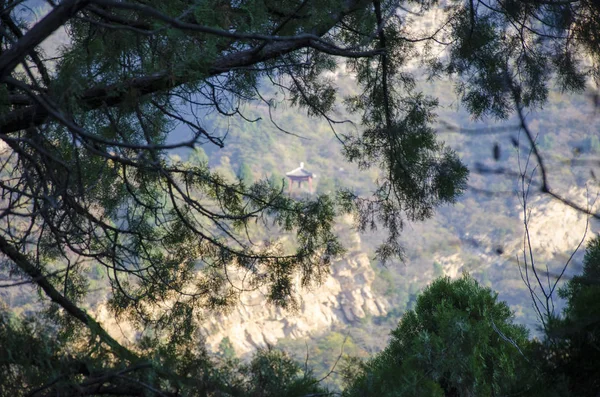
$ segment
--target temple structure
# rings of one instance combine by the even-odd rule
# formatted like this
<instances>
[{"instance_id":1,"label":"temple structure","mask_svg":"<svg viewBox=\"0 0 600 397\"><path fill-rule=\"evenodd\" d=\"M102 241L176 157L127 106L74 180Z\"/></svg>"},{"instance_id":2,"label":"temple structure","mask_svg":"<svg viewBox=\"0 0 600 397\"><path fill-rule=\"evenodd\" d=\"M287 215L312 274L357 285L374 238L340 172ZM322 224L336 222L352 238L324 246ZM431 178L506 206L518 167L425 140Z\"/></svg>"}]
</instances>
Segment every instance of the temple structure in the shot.
<instances>
[{"instance_id":1,"label":"temple structure","mask_svg":"<svg viewBox=\"0 0 600 397\"><path fill-rule=\"evenodd\" d=\"M289 191L292 192L293 183L297 182L299 189L301 186L302 182L307 181L308 183L309 190L311 194L313 193L312 180L316 175L310 172L304 168L304 164L305 163L301 162L299 167L293 170L286 173L286 177L288 177L290 182L289 185Z\"/></svg>"}]
</instances>

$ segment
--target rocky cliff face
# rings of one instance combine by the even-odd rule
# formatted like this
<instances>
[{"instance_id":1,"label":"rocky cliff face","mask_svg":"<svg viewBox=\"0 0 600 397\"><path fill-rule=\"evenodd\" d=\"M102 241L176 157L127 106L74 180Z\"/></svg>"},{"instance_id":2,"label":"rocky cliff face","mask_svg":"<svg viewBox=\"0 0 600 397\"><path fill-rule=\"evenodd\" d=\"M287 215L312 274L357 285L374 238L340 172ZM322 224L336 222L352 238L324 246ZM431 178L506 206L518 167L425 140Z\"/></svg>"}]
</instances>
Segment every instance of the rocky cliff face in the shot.
<instances>
[{"instance_id":1,"label":"rocky cliff face","mask_svg":"<svg viewBox=\"0 0 600 397\"><path fill-rule=\"evenodd\" d=\"M514 208L520 216L510 220L517 226L517 233L506 236L498 240L486 234L471 235L467 232L463 237L461 243L462 251L450 253L445 252L437 253L434 258L444 268L444 274L453 278L459 277L466 262L464 254L476 254L480 260L481 267L488 267L494 264L501 266L516 266L523 265L523 256L524 242L529 242L534 256L539 266L546 267L555 275L559 273L571 254L575 251L581 241L586 242L593 237L598 229L599 224L588 217L583 213L561 202L542 195L530 197L528 204L528 219L529 239L524 241L523 213L521 204ZM585 189L572 188L564 194L567 199L592 212L598 212L600 208L600 202ZM583 255L585 244L582 244L579 250L579 257ZM496 225L490 224L490 231L497 229ZM517 257L522 263L517 262Z\"/></svg>"},{"instance_id":2,"label":"rocky cliff face","mask_svg":"<svg viewBox=\"0 0 600 397\"><path fill-rule=\"evenodd\" d=\"M386 303L382 298L375 296L371 288L375 275L367 255L355 247L332 265L330 274L324 279L322 284L310 290L300 290L300 299L298 311L291 312L265 305L265 299L262 291L254 291L243 295L241 304L226 314L213 315L207 318L203 327L205 332L207 347L216 351L221 341L227 337L231 342L238 355L242 355L269 344L275 344L280 338L302 338L325 331L336 324L356 322L369 315L376 316L386 315Z\"/></svg>"},{"instance_id":3,"label":"rocky cliff face","mask_svg":"<svg viewBox=\"0 0 600 397\"><path fill-rule=\"evenodd\" d=\"M206 341L206 347L210 350L217 352L224 337L229 339L238 356L242 356L268 344L274 344L281 338L305 338L325 332L333 326L356 322L368 316L385 316L387 303L383 298L375 295L371 287L375 277L368 255L362 250L360 237L357 233L346 230L344 240L349 248L345 255L333 263L329 272L320 285L314 285L312 289L301 288L298 279L296 285L299 297L298 310L288 311L266 304L265 291L258 290L242 293L239 304L226 313L206 313L201 325ZM117 321L104 304L100 304L93 312L98 321L121 343L133 342L138 335L134 327L126 321ZM351 221L346 219L342 223L347 227ZM234 271L229 274L234 281Z\"/></svg>"}]
</instances>

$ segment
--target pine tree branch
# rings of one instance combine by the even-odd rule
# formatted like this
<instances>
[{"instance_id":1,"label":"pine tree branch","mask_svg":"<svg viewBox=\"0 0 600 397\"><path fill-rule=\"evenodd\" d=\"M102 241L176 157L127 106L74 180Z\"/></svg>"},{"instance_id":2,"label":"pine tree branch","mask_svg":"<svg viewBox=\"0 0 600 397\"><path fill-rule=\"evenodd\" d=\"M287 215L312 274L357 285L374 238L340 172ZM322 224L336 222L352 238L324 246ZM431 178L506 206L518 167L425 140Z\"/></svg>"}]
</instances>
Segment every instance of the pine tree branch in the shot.
<instances>
[{"instance_id":1,"label":"pine tree branch","mask_svg":"<svg viewBox=\"0 0 600 397\"><path fill-rule=\"evenodd\" d=\"M0 80L9 75L20 62L22 62L25 56L33 51L35 47L40 44L55 31L66 23L72 17L89 4L89 0L66 0L56 7L29 31L14 45L0 56Z\"/></svg>"},{"instance_id":2,"label":"pine tree branch","mask_svg":"<svg viewBox=\"0 0 600 397\"><path fill-rule=\"evenodd\" d=\"M47 86L50 84L51 80L50 76L43 62L38 55L33 47L29 54L36 66L38 71L40 74L45 85ZM23 33L14 21L10 18L8 14L0 14L0 19L9 29L15 36L19 40L23 38Z\"/></svg>"},{"instance_id":3,"label":"pine tree branch","mask_svg":"<svg viewBox=\"0 0 600 397\"><path fill-rule=\"evenodd\" d=\"M381 4L379 0L375 0L373 3L378 26L379 36L379 46L385 51L381 54L382 70L382 77L383 103L385 114L385 125L387 129L391 129L392 125L392 116L390 100L389 96L388 79L389 72L388 57L385 52L386 46L386 36L384 30L384 23L381 11Z\"/></svg>"},{"instance_id":4,"label":"pine tree branch","mask_svg":"<svg viewBox=\"0 0 600 397\"><path fill-rule=\"evenodd\" d=\"M88 314L59 292L48 280L34 264L30 261L28 257L20 252L0 234L0 251L13 261L24 273L31 277L33 282L38 285L51 300L60 306L71 316L77 319L90 329L94 333L98 335L102 341L106 343L120 358L133 362L139 360L139 356L123 346L118 342L94 319Z\"/></svg>"},{"instance_id":5,"label":"pine tree branch","mask_svg":"<svg viewBox=\"0 0 600 397\"><path fill-rule=\"evenodd\" d=\"M27 256L18 251L10 242L0 235L0 251L8 257L20 269L31 278L34 283L39 286L50 299L64 309L68 314L81 322L94 334L99 336L102 341L108 345L113 353L121 359L134 363L133 369L150 368L160 376L196 390L213 391L221 389L222 385L206 379L197 379L179 375L171 370L163 368L154 363L143 361L142 357L123 346L110 335L96 320L59 292L30 260ZM96 395L100 394L115 395L132 395L126 390L131 390L132 385L125 385L97 383L91 380L80 385L86 387L78 389L77 395ZM142 384L142 389L146 388Z\"/></svg>"},{"instance_id":6,"label":"pine tree branch","mask_svg":"<svg viewBox=\"0 0 600 397\"><path fill-rule=\"evenodd\" d=\"M261 51L254 47L220 56L206 72L204 79L242 68L251 66L278 58L285 54L304 48L312 48L330 55L341 56L349 58L370 57L381 54L381 50L354 51L338 47L321 39L317 40L335 26L342 18L367 5L369 1L359 0L349 0L346 6L330 18L328 22L314 28L313 33L260 45ZM139 97L160 92L166 92L187 83L193 82L194 69L193 65L183 65L178 73L168 70L153 73L146 76L133 78L115 84L95 86L83 91L78 101L85 108L92 110L105 106L112 107L131 99L131 93L135 92ZM0 116L0 132L7 134L45 123L50 115L43 107L37 104L32 99L30 106L12 111ZM0 57L0 83L10 84L4 77L8 75L3 72L3 64L9 65L15 57L9 54L18 45L8 51ZM16 62L20 62L28 52L19 51L20 57ZM25 38L34 31L35 27L23 37ZM45 21L45 17L36 27ZM23 101L18 101L21 106Z\"/></svg>"}]
</instances>

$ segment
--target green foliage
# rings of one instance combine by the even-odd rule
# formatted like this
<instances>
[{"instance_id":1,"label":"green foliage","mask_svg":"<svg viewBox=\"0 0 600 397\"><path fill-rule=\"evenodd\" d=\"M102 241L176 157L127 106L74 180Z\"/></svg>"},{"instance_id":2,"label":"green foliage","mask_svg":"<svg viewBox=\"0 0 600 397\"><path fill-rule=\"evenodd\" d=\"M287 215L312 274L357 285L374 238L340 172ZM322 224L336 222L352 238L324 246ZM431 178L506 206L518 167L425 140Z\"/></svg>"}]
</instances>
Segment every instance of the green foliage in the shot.
<instances>
[{"instance_id":1,"label":"green foliage","mask_svg":"<svg viewBox=\"0 0 600 397\"><path fill-rule=\"evenodd\" d=\"M456 73L463 78L457 86L462 98L470 113L475 117L492 116L505 119L517 106L538 107L547 100L551 78L556 76L559 86L566 91L582 91L585 86L585 69L582 65L583 58L588 55L597 56L597 48L592 50L589 44L594 41L588 33L579 37L578 43L569 49L561 48L555 44L567 38L556 35L572 28L578 31L598 28L598 23L588 2L582 2L575 11L562 2L547 6L542 3L523 1L510 1L482 9L474 9L474 3L456 2L452 10L454 18L450 21L451 35L455 40L450 51L449 63L443 65L439 60L431 59L437 74L443 69L446 73ZM514 27L515 21L528 26L536 26L524 34ZM540 34L538 28L555 33L550 37ZM533 46L522 46L526 42L531 42Z\"/></svg>"},{"instance_id":2,"label":"green foliage","mask_svg":"<svg viewBox=\"0 0 600 397\"><path fill-rule=\"evenodd\" d=\"M202 147L195 147L194 149L189 156L188 161L195 166L207 166L209 161L209 158L206 153L203 149Z\"/></svg>"},{"instance_id":3,"label":"green foliage","mask_svg":"<svg viewBox=\"0 0 600 397\"><path fill-rule=\"evenodd\" d=\"M324 176L324 177L318 179L317 191L316 189L317 194L334 194L336 190L337 187L334 179L330 177Z\"/></svg>"},{"instance_id":4,"label":"green foliage","mask_svg":"<svg viewBox=\"0 0 600 397\"><path fill-rule=\"evenodd\" d=\"M58 395L112 395L115 390L120 390L119 395L156 395L155 390L162 390L158 395L177 396L199 396L215 395L249 397L305 396L315 393L324 396L330 395L310 373L302 371L299 365L283 352L272 350L258 350L247 365L225 357L221 360L209 357L199 343L203 340L197 335L187 339L163 343L153 339L141 338L136 348L139 352L134 362L128 362L110 353L106 346L100 343L95 336L78 327L70 335L58 333L42 318L29 318L24 321L11 316L4 308L0 308L0 392L3 396ZM87 349L76 348L83 344Z\"/></svg>"},{"instance_id":5,"label":"green foliage","mask_svg":"<svg viewBox=\"0 0 600 397\"><path fill-rule=\"evenodd\" d=\"M321 384L326 386L333 390L342 390L343 380L340 376L339 370L345 361L355 358L364 358L368 357L368 353L354 337L337 331L332 331L320 336L312 338L308 341L289 339L283 339L278 341L277 348L290 353L294 360L297 362L305 364L314 376L322 380Z\"/></svg>"},{"instance_id":6,"label":"green foliage","mask_svg":"<svg viewBox=\"0 0 600 397\"><path fill-rule=\"evenodd\" d=\"M276 189L283 191L287 191L289 182L287 178L282 174L276 170L271 173L271 174L269 178L269 183Z\"/></svg>"},{"instance_id":7,"label":"green foliage","mask_svg":"<svg viewBox=\"0 0 600 397\"><path fill-rule=\"evenodd\" d=\"M445 274L444 273L443 265L438 262L439 261L434 261L433 264L433 277L436 279L441 277Z\"/></svg>"},{"instance_id":8,"label":"green foliage","mask_svg":"<svg viewBox=\"0 0 600 397\"><path fill-rule=\"evenodd\" d=\"M555 139L553 135L551 134L544 134L541 140L540 141L540 146L546 150L550 150L554 149L555 145Z\"/></svg>"},{"instance_id":9,"label":"green foliage","mask_svg":"<svg viewBox=\"0 0 600 397\"><path fill-rule=\"evenodd\" d=\"M242 366L240 371L246 378L246 395L250 397L277 397L281 396L300 397L311 395L327 396L331 395L319 385L317 380L312 377L310 373L302 372L301 367L286 354L280 351L269 349L259 349L249 364Z\"/></svg>"},{"instance_id":10,"label":"green foliage","mask_svg":"<svg viewBox=\"0 0 600 397\"><path fill-rule=\"evenodd\" d=\"M250 167L246 162L242 161L240 164L237 174L238 179L244 183L247 186L251 185L254 181L254 176Z\"/></svg>"},{"instance_id":11,"label":"green foliage","mask_svg":"<svg viewBox=\"0 0 600 397\"><path fill-rule=\"evenodd\" d=\"M434 119L433 108L437 105L437 101L417 93L414 97L404 98L398 105L401 119L384 125L375 125L364 132L360 138L349 139L344 147L345 155L349 160L358 162L361 169L377 165L390 171L379 181L374 200L359 199L351 191L342 191L339 196L343 206L354 209L358 214L359 230L376 229L375 219L386 227L389 233L386 242L377 249L377 255L384 262L395 256L402 256L402 248L398 241L404 222L404 216L413 221L427 219L433 214L434 208L447 203L454 203L466 188L468 170L457 157L456 153L437 141L435 131L430 125ZM376 120L381 116L374 116Z\"/></svg>"},{"instance_id":12,"label":"green foliage","mask_svg":"<svg viewBox=\"0 0 600 397\"><path fill-rule=\"evenodd\" d=\"M595 154L599 154L600 152L600 140L596 134L593 134L589 139L589 143L588 141L589 147L591 152Z\"/></svg>"},{"instance_id":13,"label":"green foliage","mask_svg":"<svg viewBox=\"0 0 600 397\"><path fill-rule=\"evenodd\" d=\"M0 394L17 396L18 385L35 384L42 384L61 373L61 365L54 359L61 349L49 339L40 338L40 330L31 322L21 322L7 313L5 308L1 306L0 319Z\"/></svg>"},{"instance_id":14,"label":"green foliage","mask_svg":"<svg viewBox=\"0 0 600 397\"><path fill-rule=\"evenodd\" d=\"M295 277L305 286L320 280L343 249L332 228L337 214L353 211L360 230L386 228L389 234L376 252L383 261L404 254L400 238L406 221L425 220L443 205L454 202L465 191L468 169L432 128L439 110L436 97L421 94L411 70L422 48L434 74L460 77L455 86L471 116L506 118L516 108L542 106L549 99L552 80L563 90L581 92L589 76L596 76L599 53L597 5L590 1L495 1L474 10L474 1L443 2L444 28L422 41L417 12L408 17L395 7L420 7L423 15L439 1L232 1L211 0L198 2L149 0L142 2L63 2L51 7L68 34L69 44L50 56L42 56L32 35L55 31L58 25L30 31L18 2L3 2L0 46L0 138L5 145L0 171L2 196L0 239L5 274L25 276L53 301L48 324L3 318L0 331L4 384L36 388L49 383L48 394L73 394L74 384L103 379L136 395L149 394L142 384L187 395L317 393L315 384L282 354L264 351L242 372L210 362L197 344L196 323L201 309L218 309L236 303L239 293L227 274L230 267L246 273L251 288L265 287L267 301L284 307L296 304ZM499 335L521 343L525 337L469 280L463 281L480 307L466 313L455 305L467 296L451 294L455 285L432 302L426 298L437 290L429 288L402 322L393 340L408 344L400 364L410 393L424 395L459 392L482 394L516 389L515 374L524 376L514 351L504 350ZM351 118L361 118L355 128L335 136L344 142L344 156L368 174L347 178L355 170L322 179L317 196L296 201L286 196L283 165L313 149L299 144L288 146L270 180L256 181L260 148L277 151L279 142L256 123L279 104L264 93L283 94L284 100L335 126L336 100L343 93ZM110 313L127 318L144 335L131 354L120 355L124 350L77 305L89 301L89 290L108 286ZM572 303L564 320L584 329L588 290L573 283L565 294ZM186 128L193 138L177 148L194 148L187 163L171 153L171 133ZM388 283L382 289L399 302L397 315L420 286ZM230 129L240 131L240 143L255 143L242 164L240 153L222 151ZM468 204L452 218L456 228L475 230L486 221L465 216L474 207ZM576 332L556 343L569 358L569 345L589 347L591 331L582 336ZM285 117L296 129L321 136L323 131L297 114ZM340 58L359 84L336 84L330 73L337 71ZM563 150L562 140L545 133L541 148ZM333 199L329 195L338 181L361 178ZM250 118L243 113L248 103L264 105L264 112ZM122 381L121 372L137 365L131 382ZM322 158L332 158L330 144L316 150ZM447 42L444 57L432 46ZM19 345L27 345L21 358L13 357ZM435 354L436 363L416 352ZM427 307L435 309L435 320L427 317ZM20 51L19 59L5 61ZM473 259L464 266L478 266Z\"/></svg>"},{"instance_id":15,"label":"green foliage","mask_svg":"<svg viewBox=\"0 0 600 397\"><path fill-rule=\"evenodd\" d=\"M529 348L528 333L524 327L512 323L512 315L506 304L497 301L496 294L481 286L469 276L465 275L460 279L452 281L448 278L437 279L418 297L415 309L406 312L397 328L392 333L392 338L387 348L375 357L356 368L349 370L354 378L348 379L349 385L344 395L349 396L375 395L380 396L470 396L503 395L520 392L530 392L533 368L525 356Z\"/></svg>"},{"instance_id":16,"label":"green foliage","mask_svg":"<svg viewBox=\"0 0 600 397\"><path fill-rule=\"evenodd\" d=\"M585 396L596 396L600 388L600 369L597 364L600 360L600 350L597 345L600 338L600 237L594 237L588 244L584 259L583 273L572 278L560 291L560 296L567 300L563 318L553 320L546 336L552 353L551 360L554 367L550 372L554 378L564 378L567 384L570 395Z\"/></svg>"},{"instance_id":17,"label":"green foliage","mask_svg":"<svg viewBox=\"0 0 600 397\"><path fill-rule=\"evenodd\" d=\"M236 353L234 349L233 345L228 337L224 337L219 344L219 346L218 355L227 361L231 361L235 359L236 357Z\"/></svg>"}]
</instances>

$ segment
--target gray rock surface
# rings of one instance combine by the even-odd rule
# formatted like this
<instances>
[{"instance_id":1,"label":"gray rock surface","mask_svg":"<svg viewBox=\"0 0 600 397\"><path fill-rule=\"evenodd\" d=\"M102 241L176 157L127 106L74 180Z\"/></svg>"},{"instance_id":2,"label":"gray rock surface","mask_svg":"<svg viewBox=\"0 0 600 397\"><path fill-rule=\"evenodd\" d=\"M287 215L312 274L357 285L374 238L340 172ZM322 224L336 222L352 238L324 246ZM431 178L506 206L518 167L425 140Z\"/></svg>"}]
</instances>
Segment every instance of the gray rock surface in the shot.
<instances>
[{"instance_id":1,"label":"gray rock surface","mask_svg":"<svg viewBox=\"0 0 600 397\"><path fill-rule=\"evenodd\" d=\"M213 315L204 322L204 331L208 348L216 351L221 341L227 337L231 342L238 355L243 355L268 344L274 344L281 338L303 338L323 332L335 325L358 321L368 315L379 316L387 314L385 299L375 296L371 287L375 275L367 255L359 250L353 248L332 265L330 274L324 278L322 284L311 289L302 289L296 284L300 299L297 311L290 312L264 304L264 292L259 290L242 294L241 305L229 313Z\"/></svg>"}]
</instances>

